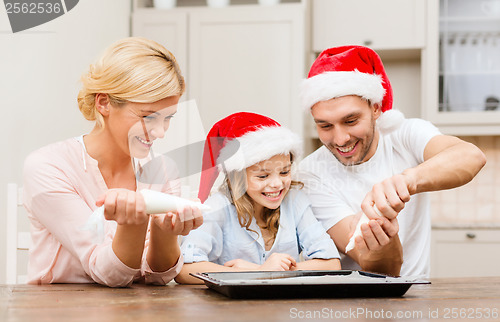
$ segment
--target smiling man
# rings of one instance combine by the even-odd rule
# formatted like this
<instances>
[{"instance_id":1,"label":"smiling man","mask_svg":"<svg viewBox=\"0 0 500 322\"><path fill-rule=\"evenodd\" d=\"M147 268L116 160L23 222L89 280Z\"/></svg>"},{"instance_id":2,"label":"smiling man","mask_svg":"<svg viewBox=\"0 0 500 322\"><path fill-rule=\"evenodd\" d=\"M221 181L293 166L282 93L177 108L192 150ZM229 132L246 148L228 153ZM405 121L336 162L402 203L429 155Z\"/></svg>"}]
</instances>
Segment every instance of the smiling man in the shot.
<instances>
[{"instance_id":1,"label":"smiling man","mask_svg":"<svg viewBox=\"0 0 500 322\"><path fill-rule=\"evenodd\" d=\"M359 46L344 46L326 50L317 58L301 88L302 106L311 112L323 146L304 159L299 166L299 179L303 181L315 214L343 254L342 269L360 269L394 275L429 275L429 267L431 222L429 197L425 192L454 188L469 182L486 163L485 155L476 147L455 137L443 135L429 122L419 119L405 119L401 113L392 109L392 88L379 56L371 49ZM356 236L353 250L346 251L346 247L363 212L370 220L361 225L361 235Z\"/></svg>"}]
</instances>

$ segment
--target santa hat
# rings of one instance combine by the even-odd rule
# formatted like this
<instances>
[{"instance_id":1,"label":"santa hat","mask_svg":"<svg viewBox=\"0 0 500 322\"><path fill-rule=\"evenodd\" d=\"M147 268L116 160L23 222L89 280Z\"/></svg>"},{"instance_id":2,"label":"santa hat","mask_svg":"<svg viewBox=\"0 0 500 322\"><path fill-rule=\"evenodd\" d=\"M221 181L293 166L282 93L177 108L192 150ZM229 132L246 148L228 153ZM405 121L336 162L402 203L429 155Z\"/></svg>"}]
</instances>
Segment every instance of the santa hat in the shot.
<instances>
[{"instance_id":1,"label":"santa hat","mask_svg":"<svg viewBox=\"0 0 500 322\"><path fill-rule=\"evenodd\" d=\"M265 116L253 113L241 112L231 115L215 123L207 135L204 148L202 170L198 197L202 202L206 200L222 167L226 172L241 171L250 166L280 154L286 155L292 154L295 160L300 157L301 149L301 140L297 135L274 120Z\"/></svg>"},{"instance_id":2,"label":"santa hat","mask_svg":"<svg viewBox=\"0 0 500 322\"><path fill-rule=\"evenodd\" d=\"M343 46L328 49L322 52L314 62L306 79L302 82L300 92L301 103L304 109L309 109L316 103L338 97L349 95L355 95L368 100L372 103L380 105L382 114L377 121L378 128L384 133L391 132L399 126L404 118L401 112L392 110L393 98L392 88L379 55L370 48L361 46Z\"/></svg>"}]
</instances>

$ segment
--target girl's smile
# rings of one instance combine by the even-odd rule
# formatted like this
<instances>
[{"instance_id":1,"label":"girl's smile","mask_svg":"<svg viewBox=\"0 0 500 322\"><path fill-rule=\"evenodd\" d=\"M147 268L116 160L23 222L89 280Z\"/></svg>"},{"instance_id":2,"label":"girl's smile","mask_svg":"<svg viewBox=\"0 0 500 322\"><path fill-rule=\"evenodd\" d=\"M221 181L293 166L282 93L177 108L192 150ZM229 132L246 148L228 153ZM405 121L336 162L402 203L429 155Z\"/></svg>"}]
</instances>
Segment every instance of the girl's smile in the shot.
<instances>
[{"instance_id":1,"label":"girl's smile","mask_svg":"<svg viewBox=\"0 0 500 322\"><path fill-rule=\"evenodd\" d=\"M281 191L271 192L262 192L263 195L271 201L274 201L279 200L284 190L279 190Z\"/></svg>"},{"instance_id":2,"label":"girl's smile","mask_svg":"<svg viewBox=\"0 0 500 322\"><path fill-rule=\"evenodd\" d=\"M251 198L257 215L261 214L264 207L270 209L276 209L280 206L283 199L290 188L291 182L291 166L290 155L276 155L268 159L251 166L246 169L247 183L247 193Z\"/></svg>"}]
</instances>

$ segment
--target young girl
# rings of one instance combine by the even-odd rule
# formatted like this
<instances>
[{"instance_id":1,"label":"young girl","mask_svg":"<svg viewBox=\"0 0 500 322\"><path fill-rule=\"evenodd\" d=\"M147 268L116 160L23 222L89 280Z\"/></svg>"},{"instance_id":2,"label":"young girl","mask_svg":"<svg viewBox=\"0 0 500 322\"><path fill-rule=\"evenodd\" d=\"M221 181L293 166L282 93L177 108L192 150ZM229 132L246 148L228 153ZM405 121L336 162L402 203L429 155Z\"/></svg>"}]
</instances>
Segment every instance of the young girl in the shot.
<instances>
[{"instance_id":1,"label":"young girl","mask_svg":"<svg viewBox=\"0 0 500 322\"><path fill-rule=\"evenodd\" d=\"M205 147L199 197L203 202L207 197L221 168L226 172L226 179L219 192L209 197L205 203L213 209L205 215L205 222L200 229L193 231L183 240L181 248L186 263L175 280L180 283L201 283L201 281L189 275L190 272L268 270L340 270L339 254L332 240L314 216L307 198L300 189L301 184L292 180L291 172L293 163L299 156L301 143L296 135L273 120L261 115L250 113L235 113L216 123L208 134ZM306 261L299 262L300 252Z\"/></svg>"},{"instance_id":2,"label":"young girl","mask_svg":"<svg viewBox=\"0 0 500 322\"><path fill-rule=\"evenodd\" d=\"M89 134L52 144L34 152L26 159L24 171L24 200L31 224L33 246L30 250L28 282L32 284L59 283L98 283L114 287L130 285L133 281L140 280L154 284L166 284L177 275L183 263L177 238L202 224L201 212L196 208L187 207L176 213L149 215L145 212L144 198L138 191L143 188L153 189L173 194L180 194L180 187L169 164L162 163L169 170L162 184L151 185L138 179L143 175L140 159L147 158L154 140L163 137L185 88L184 81L174 56L158 43L143 38L128 38L113 44L82 78L82 88L78 96L79 108L86 119L95 121L95 126ZM104 206L104 215L107 221L104 226L104 241L95 242L90 231L83 229L92 213L99 206Z\"/></svg>"}]
</instances>

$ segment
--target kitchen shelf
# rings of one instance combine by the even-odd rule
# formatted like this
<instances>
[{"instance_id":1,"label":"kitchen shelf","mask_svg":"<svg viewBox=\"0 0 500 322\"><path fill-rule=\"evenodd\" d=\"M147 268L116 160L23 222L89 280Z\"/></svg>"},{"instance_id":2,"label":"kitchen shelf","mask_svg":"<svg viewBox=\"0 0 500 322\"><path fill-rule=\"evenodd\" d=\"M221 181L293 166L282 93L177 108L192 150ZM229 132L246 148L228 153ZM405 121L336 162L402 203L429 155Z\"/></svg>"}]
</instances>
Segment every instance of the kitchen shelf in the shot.
<instances>
[{"instance_id":1,"label":"kitchen shelf","mask_svg":"<svg viewBox=\"0 0 500 322\"><path fill-rule=\"evenodd\" d=\"M174 10L177 8L207 7L207 0L177 0L176 7L171 9L160 9L154 8L153 4L153 0L133 0L134 11L139 10ZM259 5L257 0L230 0L230 4L227 7L245 5ZM301 3L306 0L280 0L280 2L278 5L293 3ZM220 9L218 8L211 8L214 9Z\"/></svg>"},{"instance_id":2,"label":"kitchen shelf","mask_svg":"<svg viewBox=\"0 0 500 322\"><path fill-rule=\"evenodd\" d=\"M441 223L437 222L432 224L432 229L441 230L458 230L456 229L465 230L496 230L500 229L500 223L483 223L463 224L459 224Z\"/></svg>"},{"instance_id":3,"label":"kitchen shelf","mask_svg":"<svg viewBox=\"0 0 500 322\"><path fill-rule=\"evenodd\" d=\"M442 17L438 20L443 23L452 22L500 22L500 17L493 17L473 16L458 16L456 17Z\"/></svg>"},{"instance_id":4,"label":"kitchen shelf","mask_svg":"<svg viewBox=\"0 0 500 322\"><path fill-rule=\"evenodd\" d=\"M496 105L495 99L500 101L500 14L493 14L485 8L482 1L470 0L440 0L438 20L438 34L440 38L439 65L435 71L435 76L439 83L439 97L438 104L425 107L423 111L423 116L435 124L443 133L455 135L500 135L500 111Z\"/></svg>"},{"instance_id":5,"label":"kitchen shelf","mask_svg":"<svg viewBox=\"0 0 500 322\"><path fill-rule=\"evenodd\" d=\"M440 75L455 76L461 76L480 75L500 75L500 70L497 70L493 71L474 71L454 72L440 72Z\"/></svg>"}]
</instances>

